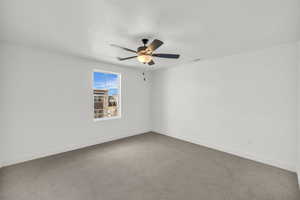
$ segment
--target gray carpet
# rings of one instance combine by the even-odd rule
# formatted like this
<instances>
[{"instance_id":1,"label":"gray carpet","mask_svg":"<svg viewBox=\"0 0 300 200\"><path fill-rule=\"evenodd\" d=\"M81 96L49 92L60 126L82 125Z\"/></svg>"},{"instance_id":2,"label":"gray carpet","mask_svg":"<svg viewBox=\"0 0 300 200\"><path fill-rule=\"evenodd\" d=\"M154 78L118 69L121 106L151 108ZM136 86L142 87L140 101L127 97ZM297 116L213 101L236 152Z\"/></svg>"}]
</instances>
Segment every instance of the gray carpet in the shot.
<instances>
[{"instance_id":1,"label":"gray carpet","mask_svg":"<svg viewBox=\"0 0 300 200\"><path fill-rule=\"evenodd\" d=\"M66 153L65 153L4 168L0 172L0 200L7 200L300 200L300 195L297 184L296 174L283 170L196 145L153 133L149 133Z\"/></svg>"}]
</instances>

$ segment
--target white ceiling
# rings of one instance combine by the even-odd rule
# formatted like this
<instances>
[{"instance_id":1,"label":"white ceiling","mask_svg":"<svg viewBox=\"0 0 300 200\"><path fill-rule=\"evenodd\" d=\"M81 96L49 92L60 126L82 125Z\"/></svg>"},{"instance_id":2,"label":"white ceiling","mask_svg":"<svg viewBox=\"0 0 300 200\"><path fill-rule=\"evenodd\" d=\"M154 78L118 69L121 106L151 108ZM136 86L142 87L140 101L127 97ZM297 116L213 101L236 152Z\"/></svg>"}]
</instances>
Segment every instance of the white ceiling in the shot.
<instances>
[{"instance_id":1,"label":"white ceiling","mask_svg":"<svg viewBox=\"0 0 300 200\"><path fill-rule=\"evenodd\" d=\"M62 52L125 66L144 67L136 59L121 62L116 60L116 56L125 57L133 54L109 46L110 42L134 49L141 45L140 38L158 38L166 43L156 52L167 53L181 53L180 60L155 59L155 68L162 67L171 67L200 58L204 59L228 55L245 51L263 48L277 44L300 40L300 0L185 0L146 0L25 0L1 0L0 11L0 39L3 40L44 47Z\"/></svg>"}]
</instances>

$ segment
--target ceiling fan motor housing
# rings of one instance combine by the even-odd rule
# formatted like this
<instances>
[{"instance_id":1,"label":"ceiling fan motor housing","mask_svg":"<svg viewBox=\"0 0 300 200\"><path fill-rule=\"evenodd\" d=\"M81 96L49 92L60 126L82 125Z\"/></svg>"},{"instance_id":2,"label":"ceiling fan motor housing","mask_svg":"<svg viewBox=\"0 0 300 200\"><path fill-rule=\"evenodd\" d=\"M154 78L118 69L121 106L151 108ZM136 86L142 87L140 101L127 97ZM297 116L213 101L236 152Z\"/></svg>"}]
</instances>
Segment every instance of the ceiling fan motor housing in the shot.
<instances>
[{"instance_id":1,"label":"ceiling fan motor housing","mask_svg":"<svg viewBox=\"0 0 300 200\"><path fill-rule=\"evenodd\" d=\"M148 48L146 46L142 46L138 47L137 51L139 55L140 54L142 53Z\"/></svg>"}]
</instances>

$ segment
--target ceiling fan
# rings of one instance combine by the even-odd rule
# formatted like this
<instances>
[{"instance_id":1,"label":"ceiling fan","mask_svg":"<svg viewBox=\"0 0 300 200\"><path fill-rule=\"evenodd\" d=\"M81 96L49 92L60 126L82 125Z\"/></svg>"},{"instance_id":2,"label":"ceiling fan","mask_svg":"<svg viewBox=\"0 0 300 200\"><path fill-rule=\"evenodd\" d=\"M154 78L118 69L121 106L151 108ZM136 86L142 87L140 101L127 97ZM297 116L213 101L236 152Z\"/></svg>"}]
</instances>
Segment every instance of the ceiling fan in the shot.
<instances>
[{"instance_id":1,"label":"ceiling fan","mask_svg":"<svg viewBox=\"0 0 300 200\"><path fill-rule=\"evenodd\" d=\"M150 65L154 65L153 57L166 58L173 59L177 59L181 56L179 54L175 54L157 53L153 53L154 51L160 47L163 43L163 42L157 39L154 39L151 43L150 45L146 46L149 40L147 39L142 39L143 46L138 47L136 51L131 49L120 46L115 44L111 44L111 46L112 46L123 49L123 50L131 52L137 54L134 56L122 58L118 57L116 58L120 61L128 60L129 59L136 58L142 63Z\"/></svg>"}]
</instances>

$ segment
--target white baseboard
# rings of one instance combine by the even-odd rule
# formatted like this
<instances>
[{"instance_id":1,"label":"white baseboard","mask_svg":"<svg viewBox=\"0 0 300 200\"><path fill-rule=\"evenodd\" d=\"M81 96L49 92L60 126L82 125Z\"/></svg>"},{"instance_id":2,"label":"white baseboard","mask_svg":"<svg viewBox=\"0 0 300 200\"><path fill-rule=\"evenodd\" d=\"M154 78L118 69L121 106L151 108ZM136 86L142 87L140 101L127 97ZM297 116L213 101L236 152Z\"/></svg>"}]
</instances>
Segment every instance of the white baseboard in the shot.
<instances>
[{"instance_id":1,"label":"white baseboard","mask_svg":"<svg viewBox=\"0 0 300 200\"><path fill-rule=\"evenodd\" d=\"M85 142L78 144L71 144L73 145L68 144L67 146L53 149L51 151L45 152L40 153L36 154L23 155L17 158L15 158L3 160L0 166L0 168L28 161L45 157L53 155L70 151L99 144L112 141L117 140L124 138L130 137L131 136L143 134L144 133L130 133L132 134L127 134L115 136L104 139L97 139L86 142ZM143 132L146 133L150 131L148 131Z\"/></svg>"},{"instance_id":2,"label":"white baseboard","mask_svg":"<svg viewBox=\"0 0 300 200\"><path fill-rule=\"evenodd\" d=\"M116 136L104 139L98 139L83 143L70 145L62 148L57 148L50 151L37 154L33 155L24 155L17 158L3 160L0 163L0 168L3 167L32 160L48 156L57 154L74 150L94 145L103 143L120 139L136 135L142 134L144 133L134 133L132 134L127 134L119 136ZM178 139L204 146L227 153L255 161L270 165L290 171L296 172L295 167L288 164L268 159L259 157L254 155L223 147L213 144L206 143L202 141L201 142L187 137L181 136L176 136L164 133L156 132L158 131L152 131L154 132L172 137ZM298 172L298 180L300 184L300 175ZM147 132L149 131L144 131Z\"/></svg>"},{"instance_id":3,"label":"white baseboard","mask_svg":"<svg viewBox=\"0 0 300 200\"><path fill-rule=\"evenodd\" d=\"M300 173L297 173L298 179L298 184L300 190Z\"/></svg>"},{"instance_id":4,"label":"white baseboard","mask_svg":"<svg viewBox=\"0 0 300 200\"><path fill-rule=\"evenodd\" d=\"M153 131L153 132L161 134L178 139L182 140L199 145L203 146L220 151L234 155L240 157L244 158L258 162L269 165L286 170L293 172L296 172L295 166L291 166L290 164L280 162L280 161L273 160L257 156L258 155L255 155L237 150L232 149L217 145L208 143L206 142L200 141L190 138L183 136L176 136L165 133L161 133L156 131Z\"/></svg>"},{"instance_id":5,"label":"white baseboard","mask_svg":"<svg viewBox=\"0 0 300 200\"><path fill-rule=\"evenodd\" d=\"M298 180L298 184L300 190L300 168L298 167L297 174Z\"/></svg>"}]
</instances>

